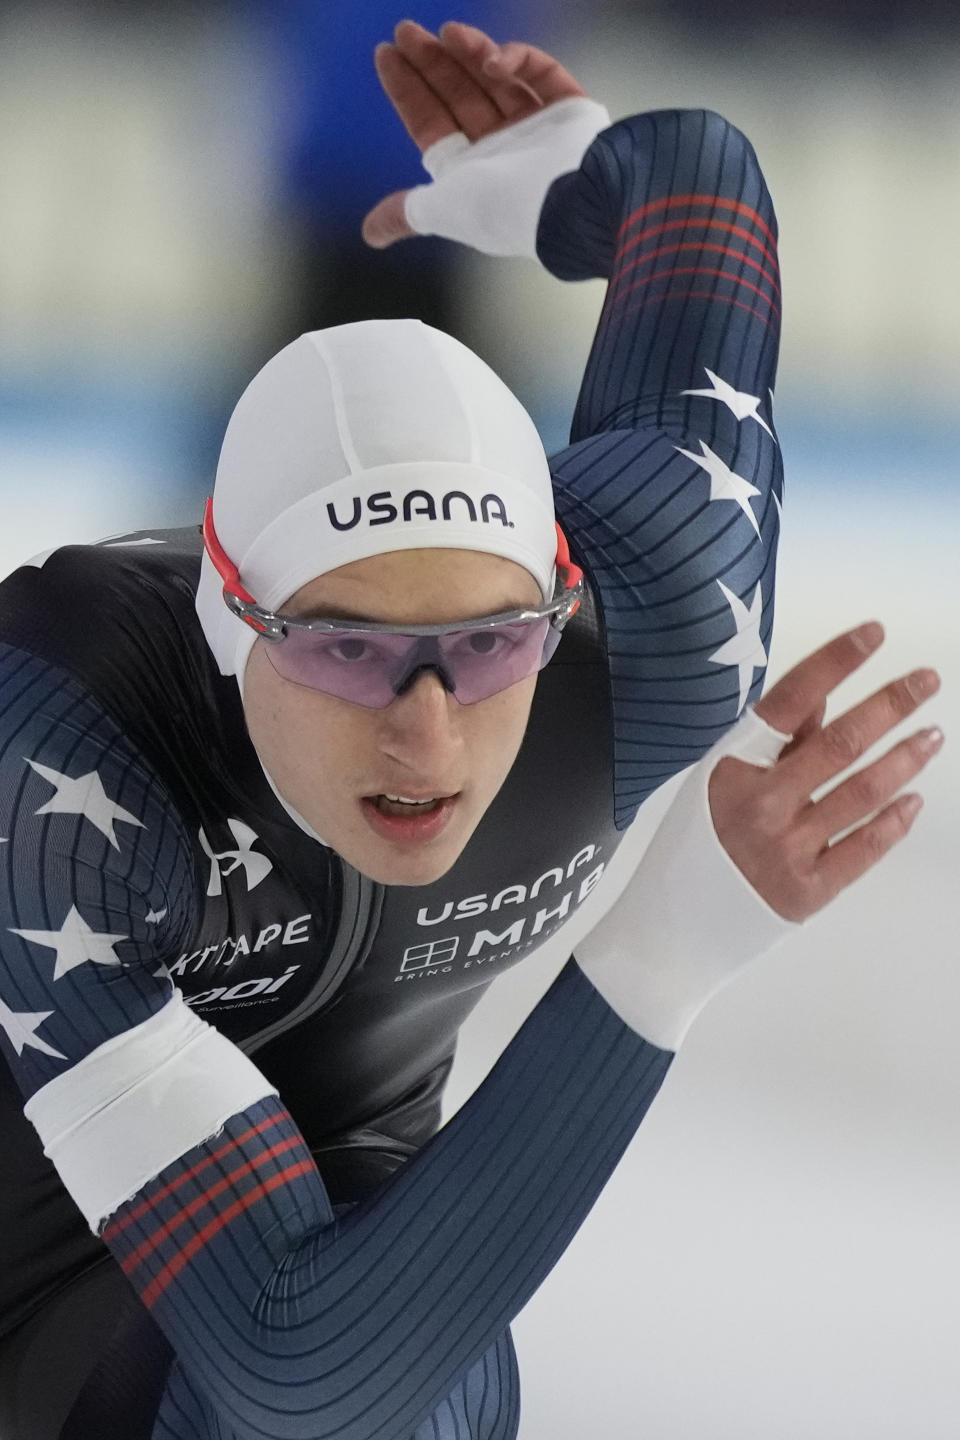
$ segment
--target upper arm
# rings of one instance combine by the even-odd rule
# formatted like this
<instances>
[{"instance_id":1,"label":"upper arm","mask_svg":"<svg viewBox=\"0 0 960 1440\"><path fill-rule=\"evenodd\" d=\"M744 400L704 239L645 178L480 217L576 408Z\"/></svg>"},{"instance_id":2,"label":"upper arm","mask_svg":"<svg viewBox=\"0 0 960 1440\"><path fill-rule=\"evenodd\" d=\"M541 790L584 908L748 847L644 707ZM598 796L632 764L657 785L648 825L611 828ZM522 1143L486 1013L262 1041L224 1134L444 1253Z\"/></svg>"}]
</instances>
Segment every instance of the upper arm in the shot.
<instances>
[{"instance_id":1,"label":"upper arm","mask_svg":"<svg viewBox=\"0 0 960 1440\"><path fill-rule=\"evenodd\" d=\"M176 953L191 917L194 898L193 866L185 830L158 777L98 701L64 671L14 648L0 644L0 860L0 1043L25 1097L29 1097L111 1039L153 1016L170 1000L174 987L161 966Z\"/></svg>"},{"instance_id":2,"label":"upper arm","mask_svg":"<svg viewBox=\"0 0 960 1440\"><path fill-rule=\"evenodd\" d=\"M541 215L538 247L546 265L563 278L603 274L610 282L580 392L570 437L575 442L599 432L650 423L669 430L689 429L691 413L703 412L705 423L721 403L684 394L691 389L714 389L708 369L736 391L756 397L764 423L769 423L769 397L775 381L781 310L776 217L753 146L739 130L713 111L655 111L625 119L598 136L578 170L554 182Z\"/></svg>"}]
</instances>

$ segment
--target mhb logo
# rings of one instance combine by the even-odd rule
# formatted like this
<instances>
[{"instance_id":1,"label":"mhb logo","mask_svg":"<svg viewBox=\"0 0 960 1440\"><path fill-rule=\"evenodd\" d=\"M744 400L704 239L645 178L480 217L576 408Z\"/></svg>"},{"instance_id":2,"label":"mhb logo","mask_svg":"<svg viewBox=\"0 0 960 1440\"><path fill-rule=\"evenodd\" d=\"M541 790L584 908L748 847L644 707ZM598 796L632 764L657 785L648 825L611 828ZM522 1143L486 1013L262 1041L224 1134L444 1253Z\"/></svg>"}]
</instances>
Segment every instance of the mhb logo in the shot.
<instances>
[{"instance_id":1,"label":"mhb logo","mask_svg":"<svg viewBox=\"0 0 960 1440\"><path fill-rule=\"evenodd\" d=\"M405 950L400 968L402 973L446 964L455 958L459 945L459 937L455 936L410 946Z\"/></svg>"}]
</instances>

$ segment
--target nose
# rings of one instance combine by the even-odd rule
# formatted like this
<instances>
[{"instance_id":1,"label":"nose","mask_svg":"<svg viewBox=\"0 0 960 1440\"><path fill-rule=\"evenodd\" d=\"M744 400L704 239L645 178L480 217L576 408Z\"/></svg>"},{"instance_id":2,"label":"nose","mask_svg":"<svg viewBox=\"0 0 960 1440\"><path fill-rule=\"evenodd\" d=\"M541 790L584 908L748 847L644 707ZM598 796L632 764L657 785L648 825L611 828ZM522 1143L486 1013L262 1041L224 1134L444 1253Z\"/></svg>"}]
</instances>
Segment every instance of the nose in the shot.
<instances>
[{"instance_id":1,"label":"nose","mask_svg":"<svg viewBox=\"0 0 960 1440\"><path fill-rule=\"evenodd\" d=\"M425 668L419 672L411 685L382 711L381 751L414 773L432 779L441 779L449 774L457 762L463 743L458 712L460 708L434 668Z\"/></svg>"}]
</instances>

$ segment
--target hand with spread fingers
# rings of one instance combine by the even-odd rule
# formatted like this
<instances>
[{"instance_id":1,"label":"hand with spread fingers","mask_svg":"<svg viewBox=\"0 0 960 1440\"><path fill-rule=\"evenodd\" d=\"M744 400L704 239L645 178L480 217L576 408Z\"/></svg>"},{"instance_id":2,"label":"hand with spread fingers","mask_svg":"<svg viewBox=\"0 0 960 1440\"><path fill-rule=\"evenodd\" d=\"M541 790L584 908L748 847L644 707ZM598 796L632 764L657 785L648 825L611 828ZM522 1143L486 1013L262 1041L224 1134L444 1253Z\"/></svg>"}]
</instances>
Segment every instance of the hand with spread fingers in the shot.
<instances>
[{"instance_id":1,"label":"hand with spread fingers","mask_svg":"<svg viewBox=\"0 0 960 1440\"><path fill-rule=\"evenodd\" d=\"M814 801L812 794L841 775L939 689L940 679L933 669L920 669L890 683L825 726L822 722L828 694L883 643L883 627L872 621L829 642L790 670L755 707L755 714L773 729L793 736L770 768L760 768L728 755L720 759L709 778L709 803L718 838L740 871L774 911L786 919L800 922L816 912L876 863L910 828L923 802L917 794L897 795L940 749L944 737L937 726L921 729Z\"/></svg>"},{"instance_id":2,"label":"hand with spread fingers","mask_svg":"<svg viewBox=\"0 0 960 1440\"><path fill-rule=\"evenodd\" d=\"M938 751L944 738L937 727L923 728L816 800L811 795L850 767L939 688L937 672L922 668L889 684L827 725L822 725L828 694L874 652L883 640L883 627L872 621L830 641L789 671L690 771L621 896L577 947L576 960L606 1000L638 1033L667 1049L677 1049L700 1010L724 985L876 863L908 831L922 803L916 794L896 795ZM638 955L637 934L643 932L643 952Z\"/></svg>"},{"instance_id":3,"label":"hand with spread fingers","mask_svg":"<svg viewBox=\"0 0 960 1440\"><path fill-rule=\"evenodd\" d=\"M532 45L514 42L498 45L477 27L450 21L435 35L410 19L397 25L393 42L378 45L374 59L382 86L420 152L433 183L387 195L368 213L362 234L369 245L379 249L414 235L437 234L491 254L536 256L536 230L542 203L553 180L576 167L595 136L611 122L605 108L588 98L580 85L558 61Z\"/></svg>"}]
</instances>

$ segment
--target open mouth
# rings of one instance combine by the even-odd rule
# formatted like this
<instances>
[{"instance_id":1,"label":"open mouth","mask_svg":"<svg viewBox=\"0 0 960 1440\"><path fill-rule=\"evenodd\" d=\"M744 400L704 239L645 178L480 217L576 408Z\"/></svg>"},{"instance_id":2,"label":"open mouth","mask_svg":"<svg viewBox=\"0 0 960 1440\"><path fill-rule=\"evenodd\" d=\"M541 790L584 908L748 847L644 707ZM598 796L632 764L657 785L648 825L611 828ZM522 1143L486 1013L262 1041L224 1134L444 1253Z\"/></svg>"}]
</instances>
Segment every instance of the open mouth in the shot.
<instances>
[{"instance_id":1,"label":"open mouth","mask_svg":"<svg viewBox=\"0 0 960 1440\"><path fill-rule=\"evenodd\" d=\"M419 800L397 795L380 794L372 798L381 814L400 816L409 816L420 814L430 813L438 807L446 797L442 796Z\"/></svg>"},{"instance_id":2,"label":"open mouth","mask_svg":"<svg viewBox=\"0 0 960 1440\"><path fill-rule=\"evenodd\" d=\"M421 841L431 839L445 827L459 798L459 793L452 795L419 798L385 793L362 797L360 804L366 819L373 829L384 838L403 841Z\"/></svg>"}]
</instances>

